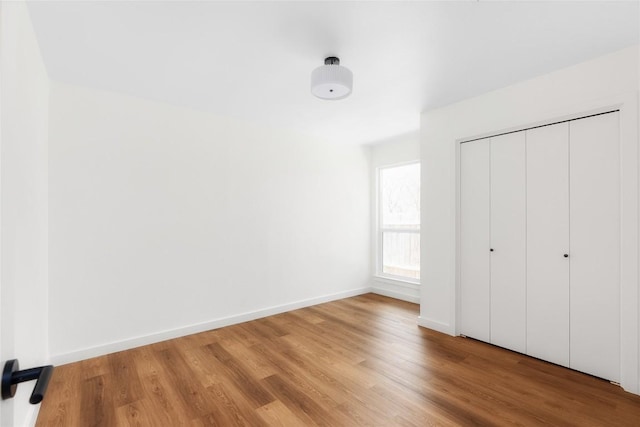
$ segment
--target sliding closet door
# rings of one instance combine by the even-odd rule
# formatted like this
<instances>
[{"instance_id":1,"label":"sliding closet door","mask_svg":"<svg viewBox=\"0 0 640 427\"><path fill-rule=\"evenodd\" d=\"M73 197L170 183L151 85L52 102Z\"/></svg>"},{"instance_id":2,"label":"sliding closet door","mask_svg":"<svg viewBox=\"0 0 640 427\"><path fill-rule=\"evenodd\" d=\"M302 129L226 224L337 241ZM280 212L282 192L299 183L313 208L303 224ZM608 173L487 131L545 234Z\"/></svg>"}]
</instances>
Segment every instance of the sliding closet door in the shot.
<instances>
[{"instance_id":1,"label":"sliding closet door","mask_svg":"<svg viewBox=\"0 0 640 427\"><path fill-rule=\"evenodd\" d=\"M526 130L527 181L527 354L565 366L569 366L569 258L565 257L569 250L569 157L569 123L562 123Z\"/></svg>"},{"instance_id":2,"label":"sliding closet door","mask_svg":"<svg viewBox=\"0 0 640 427\"><path fill-rule=\"evenodd\" d=\"M491 343L520 352L526 352L526 184L525 131L491 138L491 249L491 297L490 301Z\"/></svg>"},{"instance_id":3,"label":"sliding closet door","mask_svg":"<svg viewBox=\"0 0 640 427\"><path fill-rule=\"evenodd\" d=\"M490 143L487 139L461 144L460 153L460 187L460 224L461 232L460 257L461 261L460 270L460 290L461 294L460 303L460 334L486 341L490 341L490 261L489 257L490 219Z\"/></svg>"},{"instance_id":4,"label":"sliding closet door","mask_svg":"<svg viewBox=\"0 0 640 427\"><path fill-rule=\"evenodd\" d=\"M570 256L571 274L571 290L570 313L571 332L570 343L572 368L614 381L619 381L620 375L620 241L619 112L572 121L570 125L570 158L571 252Z\"/></svg>"}]
</instances>

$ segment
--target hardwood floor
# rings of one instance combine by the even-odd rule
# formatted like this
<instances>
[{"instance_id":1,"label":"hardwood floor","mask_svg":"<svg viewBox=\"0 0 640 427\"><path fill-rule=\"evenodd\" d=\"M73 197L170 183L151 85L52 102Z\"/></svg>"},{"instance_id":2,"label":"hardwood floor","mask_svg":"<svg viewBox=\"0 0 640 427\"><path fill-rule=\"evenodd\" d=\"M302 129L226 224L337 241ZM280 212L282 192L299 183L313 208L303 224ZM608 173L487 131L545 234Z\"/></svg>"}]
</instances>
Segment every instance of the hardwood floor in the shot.
<instances>
[{"instance_id":1,"label":"hardwood floor","mask_svg":"<svg viewBox=\"0 0 640 427\"><path fill-rule=\"evenodd\" d=\"M367 294L88 360L56 368L38 418L37 426L235 426L342 426L515 425L640 426L640 398L602 380L470 339L452 337L417 327L418 306L372 294Z\"/></svg>"}]
</instances>

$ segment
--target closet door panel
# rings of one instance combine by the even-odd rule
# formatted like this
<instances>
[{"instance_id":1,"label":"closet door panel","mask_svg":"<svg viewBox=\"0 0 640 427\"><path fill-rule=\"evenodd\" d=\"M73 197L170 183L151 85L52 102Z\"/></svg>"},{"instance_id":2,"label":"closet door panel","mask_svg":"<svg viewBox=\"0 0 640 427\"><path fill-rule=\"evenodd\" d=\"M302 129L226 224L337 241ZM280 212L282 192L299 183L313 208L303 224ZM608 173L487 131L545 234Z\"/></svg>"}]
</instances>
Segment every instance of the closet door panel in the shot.
<instances>
[{"instance_id":1,"label":"closet door panel","mask_svg":"<svg viewBox=\"0 0 640 427\"><path fill-rule=\"evenodd\" d=\"M569 366L569 259L563 256L569 249L569 164L568 123L561 123L526 131L527 181L527 354L565 366Z\"/></svg>"},{"instance_id":2,"label":"closet door panel","mask_svg":"<svg viewBox=\"0 0 640 427\"><path fill-rule=\"evenodd\" d=\"M491 314L491 343L520 352L526 352L526 183L525 132L524 131L491 138L491 249L491 296L490 300Z\"/></svg>"},{"instance_id":3,"label":"closet door panel","mask_svg":"<svg viewBox=\"0 0 640 427\"><path fill-rule=\"evenodd\" d=\"M614 381L619 381L620 375L620 238L619 113L611 113L570 122L570 164L571 246L570 261L571 291L570 314L571 332L570 343L572 368Z\"/></svg>"},{"instance_id":4,"label":"closet door panel","mask_svg":"<svg viewBox=\"0 0 640 427\"><path fill-rule=\"evenodd\" d=\"M490 215L490 142L486 139L461 144L460 153L460 230L461 234L460 249L460 290L461 294L460 303L460 333L475 338L485 341L490 341L489 307L490 301L490 261L489 257Z\"/></svg>"}]
</instances>

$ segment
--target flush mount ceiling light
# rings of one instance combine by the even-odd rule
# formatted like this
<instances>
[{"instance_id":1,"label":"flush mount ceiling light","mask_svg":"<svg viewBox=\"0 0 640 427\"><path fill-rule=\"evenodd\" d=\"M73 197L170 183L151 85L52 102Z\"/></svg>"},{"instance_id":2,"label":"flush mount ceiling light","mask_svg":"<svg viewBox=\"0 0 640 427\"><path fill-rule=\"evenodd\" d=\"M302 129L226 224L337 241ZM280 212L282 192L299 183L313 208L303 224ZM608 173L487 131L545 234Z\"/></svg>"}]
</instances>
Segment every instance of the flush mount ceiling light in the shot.
<instances>
[{"instance_id":1,"label":"flush mount ceiling light","mask_svg":"<svg viewBox=\"0 0 640 427\"><path fill-rule=\"evenodd\" d=\"M337 100L346 98L352 91L353 79L353 75L351 71L343 66L340 66L340 60L336 57L327 57L324 62L326 64L313 70L311 77L311 92L318 98L329 100Z\"/></svg>"}]
</instances>

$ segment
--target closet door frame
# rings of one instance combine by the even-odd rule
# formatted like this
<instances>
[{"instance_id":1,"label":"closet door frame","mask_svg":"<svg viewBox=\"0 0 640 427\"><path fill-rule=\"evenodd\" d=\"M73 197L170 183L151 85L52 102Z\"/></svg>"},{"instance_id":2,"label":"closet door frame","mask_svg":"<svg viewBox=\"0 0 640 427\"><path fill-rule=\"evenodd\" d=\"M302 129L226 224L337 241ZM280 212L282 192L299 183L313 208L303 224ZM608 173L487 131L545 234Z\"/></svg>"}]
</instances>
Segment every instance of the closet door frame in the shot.
<instances>
[{"instance_id":1,"label":"closet door frame","mask_svg":"<svg viewBox=\"0 0 640 427\"><path fill-rule=\"evenodd\" d=\"M456 170L452 178L452 208L456 209L452 225L455 231L454 246L451 250L454 257L452 265L452 289L449 293L451 316L449 325L421 317L419 321L421 325L454 335L459 335L460 315L459 297L460 293L460 147L462 143L508 133L617 110L620 112L620 185L621 209L620 264L620 321L621 329L620 352L621 356L620 379L621 387L631 393L640 394L640 329L639 242L639 176L640 168L638 132L639 116L638 96L636 91L615 96L569 104L553 109L533 111L499 113L492 121L493 131L487 131L486 122L463 123L459 131L452 132L451 157ZM427 303L423 296L422 303Z\"/></svg>"}]
</instances>

